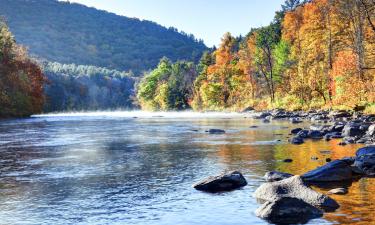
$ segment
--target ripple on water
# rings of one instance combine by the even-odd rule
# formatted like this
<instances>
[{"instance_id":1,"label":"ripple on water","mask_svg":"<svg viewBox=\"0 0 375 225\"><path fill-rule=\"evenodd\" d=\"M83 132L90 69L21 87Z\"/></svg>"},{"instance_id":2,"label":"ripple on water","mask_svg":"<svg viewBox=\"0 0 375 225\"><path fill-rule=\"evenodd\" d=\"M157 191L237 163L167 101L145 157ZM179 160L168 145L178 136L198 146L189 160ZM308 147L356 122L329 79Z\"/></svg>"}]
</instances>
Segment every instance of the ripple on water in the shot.
<instances>
[{"instance_id":1,"label":"ripple on water","mask_svg":"<svg viewBox=\"0 0 375 225\"><path fill-rule=\"evenodd\" d=\"M263 124L255 120L249 119L240 114L149 113L131 112L99 112L93 113L42 115L29 119L9 120L0 123L0 217L3 224L16 224L22 222L32 224L241 224L267 224L254 215L254 211L259 205L251 195L263 182L264 173L271 170L300 174L324 164L324 159L328 157L335 159L353 155L358 145L338 146L338 141L308 141L300 146L289 145L286 141L290 129L297 127L288 121L274 121L269 124ZM350 185L348 194L344 196L333 196L342 206L337 212L325 214L323 218L310 221L309 224L370 224L375 222L373 217L375 197L375 184L373 179L363 179ZM249 184L241 190L227 193L207 194L194 190L191 185L205 177L217 174L225 170L240 170L245 176ZM226 129L225 135L209 135L205 131L211 128ZM282 163L285 158L293 159L292 163ZM319 157L318 161L312 161L311 157ZM329 190L320 189L323 193Z\"/></svg>"}]
</instances>

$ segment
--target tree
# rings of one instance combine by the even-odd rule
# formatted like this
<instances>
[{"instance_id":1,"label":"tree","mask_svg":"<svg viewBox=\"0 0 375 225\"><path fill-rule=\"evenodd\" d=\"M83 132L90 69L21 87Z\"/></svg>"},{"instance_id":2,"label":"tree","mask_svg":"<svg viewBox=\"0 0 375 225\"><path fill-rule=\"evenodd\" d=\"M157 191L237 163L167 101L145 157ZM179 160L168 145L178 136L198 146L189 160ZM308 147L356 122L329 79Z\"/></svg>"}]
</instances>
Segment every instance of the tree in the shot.
<instances>
[{"instance_id":1,"label":"tree","mask_svg":"<svg viewBox=\"0 0 375 225\"><path fill-rule=\"evenodd\" d=\"M40 68L35 62L28 57L26 49L16 44L13 36L4 22L0 21L0 100L0 117L22 117L41 112L44 102L44 97L43 88L46 81L45 77Z\"/></svg>"}]
</instances>

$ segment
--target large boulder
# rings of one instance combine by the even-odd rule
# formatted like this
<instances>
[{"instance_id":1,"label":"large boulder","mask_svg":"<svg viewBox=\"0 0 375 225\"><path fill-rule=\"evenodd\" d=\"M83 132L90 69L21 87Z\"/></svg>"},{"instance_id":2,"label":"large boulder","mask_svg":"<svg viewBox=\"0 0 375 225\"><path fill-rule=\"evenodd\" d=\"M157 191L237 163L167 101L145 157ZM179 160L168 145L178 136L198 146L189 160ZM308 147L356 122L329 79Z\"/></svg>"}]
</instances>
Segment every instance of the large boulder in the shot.
<instances>
[{"instance_id":1,"label":"large boulder","mask_svg":"<svg viewBox=\"0 0 375 225\"><path fill-rule=\"evenodd\" d=\"M268 201L261 205L255 212L256 216L268 221L269 222L275 224L302 224L307 223L311 219L318 218L322 216L323 212L319 209L310 204L307 203L302 200L297 198L285 197L275 199L274 201Z\"/></svg>"},{"instance_id":2,"label":"large boulder","mask_svg":"<svg viewBox=\"0 0 375 225\"><path fill-rule=\"evenodd\" d=\"M255 198L267 201L274 201L274 199L286 197L296 198L301 200L316 207L323 209L327 211L332 211L338 208L339 206L337 202L331 198L315 191L306 185L303 181L300 176L295 176L279 181L266 183L262 184L254 193Z\"/></svg>"},{"instance_id":3,"label":"large boulder","mask_svg":"<svg viewBox=\"0 0 375 225\"><path fill-rule=\"evenodd\" d=\"M270 171L272 172L267 172L264 176L264 177L267 182L271 182L278 181L289 178L290 177L295 176L292 174L286 173L274 171Z\"/></svg>"},{"instance_id":4,"label":"large boulder","mask_svg":"<svg viewBox=\"0 0 375 225\"><path fill-rule=\"evenodd\" d=\"M365 175L370 176L375 176L375 145L371 145L373 146L368 146L361 148L357 150L356 154L355 163L354 161L355 172Z\"/></svg>"},{"instance_id":5,"label":"large boulder","mask_svg":"<svg viewBox=\"0 0 375 225\"><path fill-rule=\"evenodd\" d=\"M334 182L353 179L352 178L352 171L351 164L349 161L345 160L335 160L315 169L304 174L300 177L305 181L308 182Z\"/></svg>"},{"instance_id":6,"label":"large boulder","mask_svg":"<svg viewBox=\"0 0 375 225\"><path fill-rule=\"evenodd\" d=\"M214 193L216 192L229 191L248 185L246 180L240 172L236 171L230 171L232 172L223 173L219 175L209 177L193 185L193 188L202 191Z\"/></svg>"}]
</instances>

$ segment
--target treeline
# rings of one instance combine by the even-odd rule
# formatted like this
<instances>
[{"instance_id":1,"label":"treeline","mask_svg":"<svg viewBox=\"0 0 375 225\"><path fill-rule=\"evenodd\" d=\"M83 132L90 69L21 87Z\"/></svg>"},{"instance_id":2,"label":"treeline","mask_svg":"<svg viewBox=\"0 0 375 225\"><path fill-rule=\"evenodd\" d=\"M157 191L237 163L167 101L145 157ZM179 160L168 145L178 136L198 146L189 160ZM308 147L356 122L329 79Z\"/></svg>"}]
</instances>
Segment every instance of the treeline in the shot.
<instances>
[{"instance_id":1,"label":"treeline","mask_svg":"<svg viewBox=\"0 0 375 225\"><path fill-rule=\"evenodd\" d=\"M187 85L189 90L183 96L189 107L199 110L237 110L250 106L261 109L274 108L285 108L289 110L319 108L342 108L351 109L357 106L367 107L367 112L375 112L375 3L371 0L315 0L302 2L298 0L287 0L270 25L251 30L247 36L235 38L228 33L223 36L221 44L217 50L204 54L195 69L196 72L188 75L188 79L192 79L197 75L193 85ZM174 95L163 94L163 99L168 99L169 107L165 108L158 104L148 104L147 99L161 93L160 88L168 84L167 90L175 88L163 79L157 79L160 85L148 85L156 81L152 77L169 77L169 70L163 70L163 60L156 69L143 79L138 94L142 108L165 109L174 109Z\"/></svg>"},{"instance_id":2,"label":"treeline","mask_svg":"<svg viewBox=\"0 0 375 225\"><path fill-rule=\"evenodd\" d=\"M38 64L29 58L26 49L16 43L13 36L5 23L0 20L0 118L13 117L22 117L41 112L44 102L43 87L46 80Z\"/></svg>"},{"instance_id":3,"label":"treeline","mask_svg":"<svg viewBox=\"0 0 375 225\"><path fill-rule=\"evenodd\" d=\"M15 35L18 43L28 46L32 54L45 60L67 64L92 65L124 71L132 71L137 75L142 75L143 71L149 70L157 65L160 59L165 56L174 61L181 60L198 61L203 51L207 49L202 40L197 40L193 35L189 35L174 28L166 28L153 22L120 16L104 11L65 1L51 0L0 0L0 16L4 16L11 30Z\"/></svg>"},{"instance_id":4,"label":"treeline","mask_svg":"<svg viewBox=\"0 0 375 225\"><path fill-rule=\"evenodd\" d=\"M44 112L69 111L92 110L125 109L134 108L134 88L136 79L129 73L92 66L87 66L71 64L62 64L54 62L44 62L42 68L48 79L48 83L45 88L46 102L44 106Z\"/></svg>"}]
</instances>

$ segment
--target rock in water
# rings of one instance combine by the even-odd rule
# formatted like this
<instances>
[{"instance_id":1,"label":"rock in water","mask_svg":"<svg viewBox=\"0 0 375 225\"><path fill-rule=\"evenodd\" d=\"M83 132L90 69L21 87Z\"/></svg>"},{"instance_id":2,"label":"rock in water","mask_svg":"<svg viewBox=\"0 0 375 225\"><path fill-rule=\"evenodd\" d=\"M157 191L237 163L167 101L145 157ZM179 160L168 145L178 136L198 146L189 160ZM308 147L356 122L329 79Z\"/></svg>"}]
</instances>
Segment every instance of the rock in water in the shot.
<instances>
[{"instance_id":1,"label":"rock in water","mask_svg":"<svg viewBox=\"0 0 375 225\"><path fill-rule=\"evenodd\" d=\"M299 145L304 143L304 142L303 138L302 138L298 136L294 137L293 136L290 140L289 138L289 142L292 144Z\"/></svg>"},{"instance_id":2,"label":"rock in water","mask_svg":"<svg viewBox=\"0 0 375 225\"><path fill-rule=\"evenodd\" d=\"M285 197L275 199L274 201L268 201L259 207L255 212L256 216L266 220L274 224L302 224L306 223L311 219L318 218L322 216L323 212L319 209L297 198Z\"/></svg>"},{"instance_id":3,"label":"rock in water","mask_svg":"<svg viewBox=\"0 0 375 225\"><path fill-rule=\"evenodd\" d=\"M310 182L332 182L348 180L352 178L352 171L351 164L346 160L335 160L315 169L304 174L300 177L305 181Z\"/></svg>"},{"instance_id":4,"label":"rock in water","mask_svg":"<svg viewBox=\"0 0 375 225\"><path fill-rule=\"evenodd\" d=\"M296 134L303 130L302 128L296 128L291 130L291 134Z\"/></svg>"},{"instance_id":5,"label":"rock in water","mask_svg":"<svg viewBox=\"0 0 375 225\"><path fill-rule=\"evenodd\" d=\"M323 209L327 211L333 211L339 207L337 202L331 198L327 196L317 192L305 185L303 181L300 176L295 176L279 181L266 183L262 184L254 193L255 198L267 201L274 201L274 199L285 197L289 197L296 198L302 200L307 203L319 208Z\"/></svg>"},{"instance_id":6,"label":"rock in water","mask_svg":"<svg viewBox=\"0 0 375 225\"><path fill-rule=\"evenodd\" d=\"M240 172L236 171L231 171L233 172L223 173L217 176L212 176L197 183L193 185L193 189L194 188L201 191L211 192L212 193L224 191L230 191L247 185L247 181L246 180Z\"/></svg>"},{"instance_id":7,"label":"rock in water","mask_svg":"<svg viewBox=\"0 0 375 225\"><path fill-rule=\"evenodd\" d=\"M347 123L343 129L342 134L345 137L350 137L361 136L365 134L366 130L362 129L361 128L361 124L359 123Z\"/></svg>"},{"instance_id":8,"label":"rock in water","mask_svg":"<svg viewBox=\"0 0 375 225\"><path fill-rule=\"evenodd\" d=\"M264 177L267 182L271 182L278 181L294 176L293 174L286 173L274 171L270 171L272 172L267 172Z\"/></svg>"},{"instance_id":9,"label":"rock in water","mask_svg":"<svg viewBox=\"0 0 375 225\"><path fill-rule=\"evenodd\" d=\"M346 188L336 188L334 189L333 189L327 192L327 194L332 195L330 194L343 195L348 193L348 189Z\"/></svg>"},{"instance_id":10,"label":"rock in water","mask_svg":"<svg viewBox=\"0 0 375 225\"><path fill-rule=\"evenodd\" d=\"M354 167L356 168L356 172L359 171L359 173L369 176L375 176L375 145L371 145L373 146L369 146L358 149L356 153L356 159L355 157Z\"/></svg>"},{"instance_id":11,"label":"rock in water","mask_svg":"<svg viewBox=\"0 0 375 225\"><path fill-rule=\"evenodd\" d=\"M210 134L224 134L225 132L225 130L219 129L209 129L207 132Z\"/></svg>"}]
</instances>

